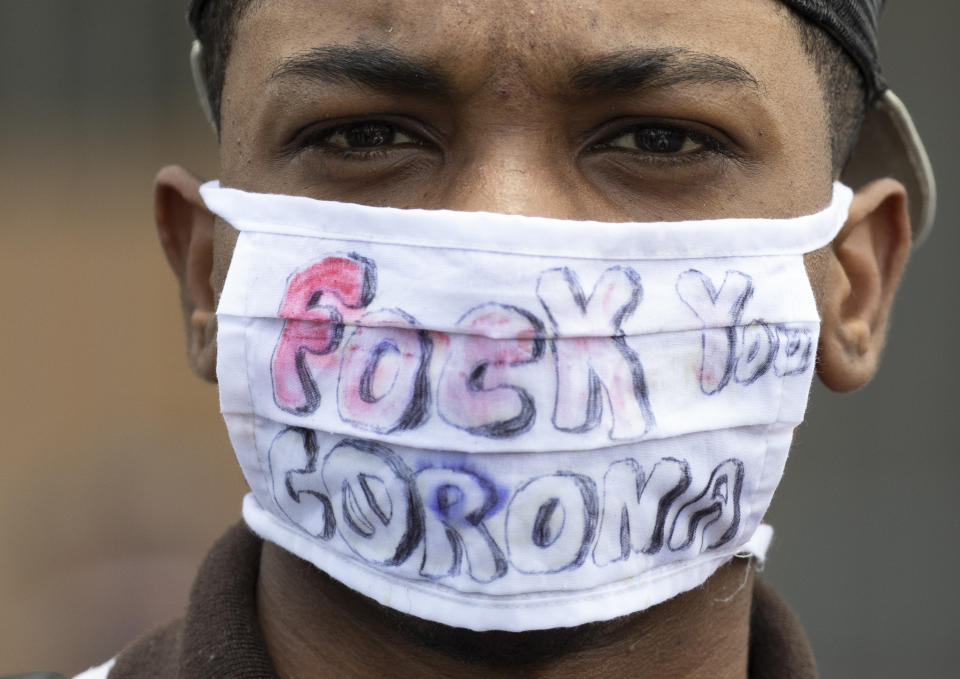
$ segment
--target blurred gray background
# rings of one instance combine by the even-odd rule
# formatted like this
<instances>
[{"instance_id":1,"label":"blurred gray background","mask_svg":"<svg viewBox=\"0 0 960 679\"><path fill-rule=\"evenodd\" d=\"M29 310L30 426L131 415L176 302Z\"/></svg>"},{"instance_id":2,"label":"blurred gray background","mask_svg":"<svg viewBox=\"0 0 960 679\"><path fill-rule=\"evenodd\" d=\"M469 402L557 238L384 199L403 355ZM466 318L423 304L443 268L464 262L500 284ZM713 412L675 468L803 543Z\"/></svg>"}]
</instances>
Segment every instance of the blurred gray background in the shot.
<instances>
[{"instance_id":1,"label":"blurred gray background","mask_svg":"<svg viewBox=\"0 0 960 679\"><path fill-rule=\"evenodd\" d=\"M194 380L185 367L175 286L155 242L150 212L152 175L164 163L180 162L211 178L216 172L216 147L195 103L186 60L190 37L183 19L185 0L0 0L0 344L0 425L5 436L0 481L0 673L44 669L74 672L106 659L127 642L182 609L194 570L210 543L238 516L243 485L218 418L215 389ZM960 7L946 0L892 0L882 25L883 62L892 87L908 105L929 149L940 187L940 210L932 237L913 257L896 309L884 364L875 382L857 394L840 397L817 387L768 519L777 531L765 573L805 623L824 677L957 677L960 613L957 499L960 471L958 284L960 145L956 28Z\"/></svg>"}]
</instances>

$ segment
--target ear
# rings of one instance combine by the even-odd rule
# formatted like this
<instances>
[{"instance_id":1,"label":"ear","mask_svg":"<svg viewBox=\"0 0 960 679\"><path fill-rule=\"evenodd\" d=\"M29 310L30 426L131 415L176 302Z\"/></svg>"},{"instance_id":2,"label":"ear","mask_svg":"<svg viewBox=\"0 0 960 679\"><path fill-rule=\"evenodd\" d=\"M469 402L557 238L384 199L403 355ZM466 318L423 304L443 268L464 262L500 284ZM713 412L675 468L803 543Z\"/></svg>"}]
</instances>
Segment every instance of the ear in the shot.
<instances>
[{"instance_id":1,"label":"ear","mask_svg":"<svg viewBox=\"0 0 960 679\"><path fill-rule=\"evenodd\" d=\"M182 167L171 166L161 169L155 180L154 193L154 214L160 240L168 262L179 282L187 337L188 357L192 370L203 379L214 382L216 378L216 321L214 311L214 295L210 281L213 262L213 234L214 216L206 207L199 193L200 179Z\"/></svg>"},{"instance_id":2,"label":"ear","mask_svg":"<svg viewBox=\"0 0 960 679\"><path fill-rule=\"evenodd\" d=\"M818 358L818 374L826 387L839 392L849 392L864 386L875 374L883 348L891 307L911 248L911 230L904 185L890 178L874 181L855 193L847 222L833 243L825 275L821 307L821 339Z\"/></svg>"}]
</instances>

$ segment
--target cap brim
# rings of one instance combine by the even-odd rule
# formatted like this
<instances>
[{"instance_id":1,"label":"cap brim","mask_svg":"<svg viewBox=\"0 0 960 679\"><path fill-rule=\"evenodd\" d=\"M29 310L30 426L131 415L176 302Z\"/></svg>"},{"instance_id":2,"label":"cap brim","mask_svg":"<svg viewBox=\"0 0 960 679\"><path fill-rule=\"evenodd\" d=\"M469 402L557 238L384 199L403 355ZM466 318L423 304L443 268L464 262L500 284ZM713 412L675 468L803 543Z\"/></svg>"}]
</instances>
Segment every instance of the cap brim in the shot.
<instances>
[{"instance_id":1,"label":"cap brim","mask_svg":"<svg viewBox=\"0 0 960 679\"><path fill-rule=\"evenodd\" d=\"M913 241L916 246L926 237L933 225L936 205L936 185L931 165L926 151L910 116L902 101L891 90L886 90L867 114L857 143L841 176L842 181L855 190L880 177L891 177L903 183L907 190L909 214L911 218Z\"/></svg>"}]
</instances>

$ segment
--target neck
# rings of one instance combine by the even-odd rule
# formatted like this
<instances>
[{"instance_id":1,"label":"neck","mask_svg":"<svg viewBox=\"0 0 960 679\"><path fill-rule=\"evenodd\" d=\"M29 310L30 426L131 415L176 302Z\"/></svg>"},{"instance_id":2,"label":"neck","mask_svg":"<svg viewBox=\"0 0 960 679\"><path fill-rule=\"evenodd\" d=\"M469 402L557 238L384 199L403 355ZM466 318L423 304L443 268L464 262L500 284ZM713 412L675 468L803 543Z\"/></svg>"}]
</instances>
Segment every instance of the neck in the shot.
<instances>
[{"instance_id":1,"label":"neck","mask_svg":"<svg viewBox=\"0 0 960 679\"><path fill-rule=\"evenodd\" d=\"M264 542L257 591L258 614L268 649L281 679L315 675L321 668L325 676L352 677L390 676L400 679L428 676L507 678L536 676L543 679L587 678L597 676L617 676L627 678L744 679L747 675L749 624L754 574L749 560L736 558L717 571L704 585L640 613L608 622L573 628L516 634L501 632L476 633L427 623L395 613L344 587L304 561L268 542Z\"/></svg>"}]
</instances>

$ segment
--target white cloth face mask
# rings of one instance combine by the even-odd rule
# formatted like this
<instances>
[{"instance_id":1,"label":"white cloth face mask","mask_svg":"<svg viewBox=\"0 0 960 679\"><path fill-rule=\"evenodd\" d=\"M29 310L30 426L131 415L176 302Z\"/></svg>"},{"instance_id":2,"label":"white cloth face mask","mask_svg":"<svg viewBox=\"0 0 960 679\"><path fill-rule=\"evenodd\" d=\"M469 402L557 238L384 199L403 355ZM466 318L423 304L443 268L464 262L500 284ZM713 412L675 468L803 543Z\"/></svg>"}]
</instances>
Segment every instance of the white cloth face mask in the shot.
<instances>
[{"instance_id":1,"label":"white cloth face mask","mask_svg":"<svg viewBox=\"0 0 960 679\"><path fill-rule=\"evenodd\" d=\"M813 369L820 323L802 255L830 242L846 219L853 192L836 183L830 206L816 214L790 219L733 219L655 223L582 222L498 214L380 208L226 189L213 182L200 189L208 208L240 231L218 310L218 371L222 413L251 492L244 501L244 519L253 530L379 603L425 619L469 629L522 631L583 624L637 612L699 585L737 553L764 557L771 530L760 523L781 477L794 428L803 420Z\"/></svg>"}]
</instances>

